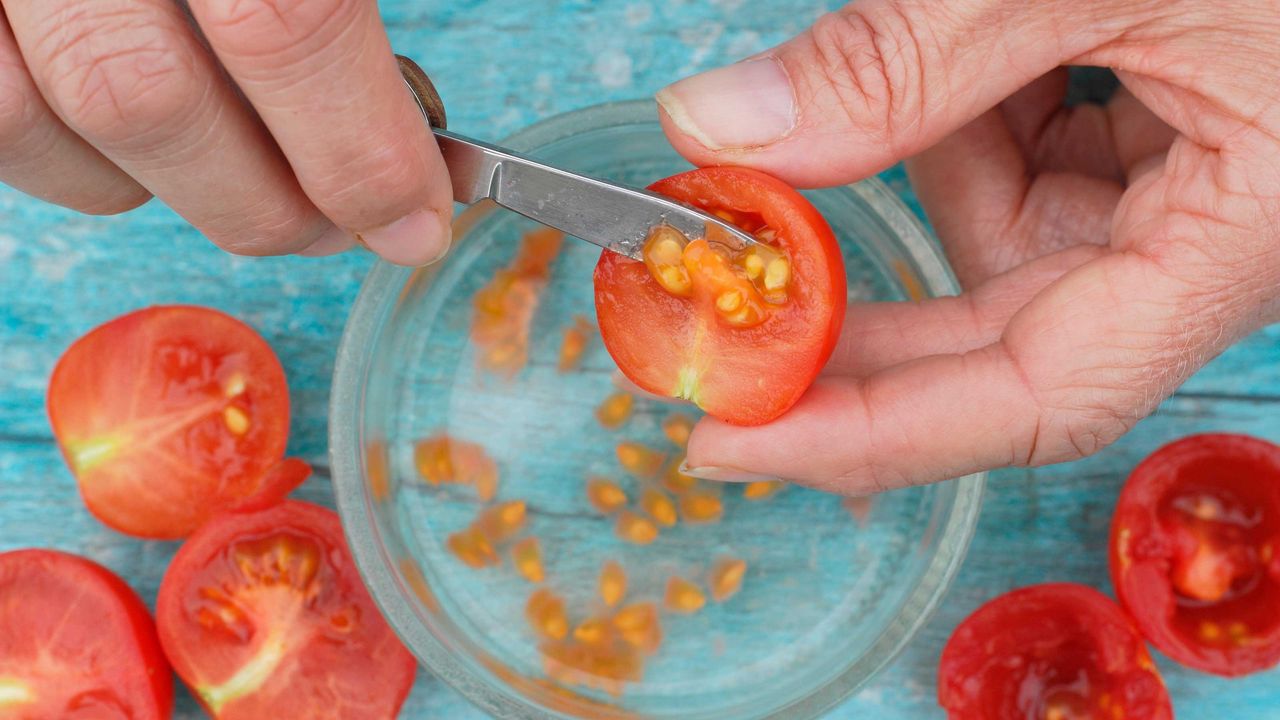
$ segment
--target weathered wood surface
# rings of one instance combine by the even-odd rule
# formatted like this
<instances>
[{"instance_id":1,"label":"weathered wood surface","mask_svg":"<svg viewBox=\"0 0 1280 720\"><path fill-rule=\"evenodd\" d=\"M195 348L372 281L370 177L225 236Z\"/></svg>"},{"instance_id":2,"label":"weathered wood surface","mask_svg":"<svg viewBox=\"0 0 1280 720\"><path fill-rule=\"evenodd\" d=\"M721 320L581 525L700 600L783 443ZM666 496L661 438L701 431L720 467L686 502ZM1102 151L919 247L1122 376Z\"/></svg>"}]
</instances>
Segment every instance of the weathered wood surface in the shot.
<instances>
[{"instance_id":1,"label":"weathered wood surface","mask_svg":"<svg viewBox=\"0 0 1280 720\"><path fill-rule=\"evenodd\" d=\"M289 372L295 410L291 452L324 466L327 390L337 338L369 258L356 254L320 261L238 259L218 253L157 202L121 218L88 219L0 190L0 549L43 545L83 553L115 569L150 601L174 545L133 541L103 528L81 507L74 483L53 447L43 404L46 379L60 352L78 335L113 316L148 304L184 302L216 306L250 322L272 342ZM495 139L538 119L602 101L645 96L676 77L755 52L799 30L831 2L796 0L750 3L740 0L600 0L464 0L453 2L386 0L382 4L397 50L414 56L430 71L449 107L451 128ZM1280 442L1280 328L1270 328L1237 345L1190 381L1181 393L1121 443L1090 460L1050 469L997 473L990 484L979 530L965 565L943 607L906 652L865 691L831 713L831 717L936 718L934 674L939 650L955 624L983 600L1013 587L1048 580L1073 580L1111 591L1105 573L1107 528L1116 492L1128 471L1146 453L1176 436L1207 430L1245 431ZM1180 718L1280 718L1280 671L1231 682L1186 671L1160 659ZM479 718L457 694L422 671L403 718ZM321 475L304 487L304 498L330 503L328 480ZM184 697L178 717L199 717L193 703ZM887 177L901 193L909 193L898 172Z\"/></svg>"}]
</instances>

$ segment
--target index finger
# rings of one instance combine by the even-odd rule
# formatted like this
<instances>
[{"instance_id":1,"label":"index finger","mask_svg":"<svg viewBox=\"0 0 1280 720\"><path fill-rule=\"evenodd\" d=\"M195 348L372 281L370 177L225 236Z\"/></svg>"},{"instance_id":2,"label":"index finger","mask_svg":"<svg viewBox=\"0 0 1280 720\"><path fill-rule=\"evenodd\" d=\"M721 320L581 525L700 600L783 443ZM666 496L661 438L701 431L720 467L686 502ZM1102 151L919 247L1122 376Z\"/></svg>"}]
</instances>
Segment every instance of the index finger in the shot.
<instances>
[{"instance_id":1,"label":"index finger","mask_svg":"<svg viewBox=\"0 0 1280 720\"><path fill-rule=\"evenodd\" d=\"M220 60L252 104L287 157L304 191L327 217L388 260L417 266L437 259L449 248L453 198L443 158L402 79L374 0L190 0L191 9Z\"/></svg>"}]
</instances>

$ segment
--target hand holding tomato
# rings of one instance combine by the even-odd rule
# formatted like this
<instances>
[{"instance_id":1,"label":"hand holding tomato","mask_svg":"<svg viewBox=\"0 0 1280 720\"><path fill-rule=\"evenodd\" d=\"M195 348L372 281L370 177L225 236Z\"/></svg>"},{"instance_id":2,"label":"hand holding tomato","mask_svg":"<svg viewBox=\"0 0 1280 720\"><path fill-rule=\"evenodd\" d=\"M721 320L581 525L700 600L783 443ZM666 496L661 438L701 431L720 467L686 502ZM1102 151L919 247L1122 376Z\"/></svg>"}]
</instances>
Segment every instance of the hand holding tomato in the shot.
<instances>
[{"instance_id":1,"label":"hand holding tomato","mask_svg":"<svg viewBox=\"0 0 1280 720\"><path fill-rule=\"evenodd\" d=\"M0 181L41 199L91 214L117 214L142 204L153 194L223 248L242 255L329 254L351 247L358 240L392 262L419 265L438 259L449 248L452 196L443 159L400 75L374 0L314 0L286 3L251 0L246 2L115 0L3 0L0 7Z\"/></svg>"},{"instance_id":2,"label":"hand holding tomato","mask_svg":"<svg viewBox=\"0 0 1280 720\"><path fill-rule=\"evenodd\" d=\"M841 338L823 376L787 415L768 425L746 429L707 419L696 428L688 445L691 475L741 481L755 472L854 495L1010 465L1041 465L1090 455L1125 433L1200 366L1246 333L1280 319L1280 91L1280 32L1271 3L1194 0L1162 4L999 0L928 3L909 0L866 0L824 17L802 36L751 60L681 81L659 93L663 122L675 146L698 165L729 164L759 168L801 187L857 181L907 156L910 174L967 292L958 298L850 308ZM1110 66L1124 85L1105 106L1063 107L1067 64Z\"/></svg>"}]
</instances>

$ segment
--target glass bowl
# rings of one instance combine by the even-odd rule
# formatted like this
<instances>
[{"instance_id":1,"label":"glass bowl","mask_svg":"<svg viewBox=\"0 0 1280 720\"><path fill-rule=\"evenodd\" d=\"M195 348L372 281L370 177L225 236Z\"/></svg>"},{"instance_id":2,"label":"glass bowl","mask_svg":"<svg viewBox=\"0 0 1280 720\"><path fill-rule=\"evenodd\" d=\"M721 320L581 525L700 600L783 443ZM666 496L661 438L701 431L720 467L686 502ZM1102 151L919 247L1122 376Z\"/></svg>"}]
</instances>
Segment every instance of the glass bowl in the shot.
<instances>
[{"instance_id":1,"label":"glass bowl","mask_svg":"<svg viewBox=\"0 0 1280 720\"><path fill-rule=\"evenodd\" d=\"M470 333L474 295L509 261L532 222L491 206L471 208L457 218L454 249L443 263L416 271L378 263L365 281L348 321L337 359L330 420L333 477L339 510L359 568L378 604L411 651L434 673L496 718L719 718L814 717L855 691L893 658L934 610L962 560L977 519L984 476L853 501L791 487L758 502L744 497L742 486L705 487L722 498L724 519L710 524L677 523L645 547L615 538L613 520L591 508L583 488L589 475L616 479L634 500L639 483L622 472L614 451L618 441L635 440L679 458L678 448L664 438L660 423L676 405L640 397L626 426L608 431L594 417L601 400L618 390L614 364L595 338L576 371L557 369L562 334L578 315L593 318L592 271L600 250L571 238L564 241L530 322L527 365L510 377L480 369ZM627 603L662 602L666 580L675 574L705 586L710 565L726 556L746 561L742 591L690 615L661 613L662 642L637 682L582 685L548 677L537 639L525 618L525 603L534 586L514 572L508 556L500 566L473 570L450 551L447 538L469 526L483 505L474 486L426 483L415 464L415 443L441 433L483 446L500 471L496 502L522 499L528 508L526 534L539 538L546 568L546 586L564 598L571 623L608 613L597 593L597 573L606 559L621 562L629 578ZM943 257L920 223L880 181L872 179L855 185L807 193L833 226L843 245L851 300L894 300L951 294L957 289ZM506 146L569 168L639 186L689 167L665 142L650 102L605 104L550 119L505 140Z\"/></svg>"}]
</instances>

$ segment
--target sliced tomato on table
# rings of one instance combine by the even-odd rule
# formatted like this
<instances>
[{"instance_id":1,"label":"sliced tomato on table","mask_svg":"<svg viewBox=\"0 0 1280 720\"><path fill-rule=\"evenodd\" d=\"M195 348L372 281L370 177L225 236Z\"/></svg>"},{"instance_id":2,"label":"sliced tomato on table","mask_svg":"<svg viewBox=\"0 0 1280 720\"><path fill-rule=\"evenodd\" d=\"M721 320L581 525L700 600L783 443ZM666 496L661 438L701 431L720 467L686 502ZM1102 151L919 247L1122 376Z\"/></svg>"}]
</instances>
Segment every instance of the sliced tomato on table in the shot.
<instances>
[{"instance_id":1,"label":"sliced tomato on table","mask_svg":"<svg viewBox=\"0 0 1280 720\"><path fill-rule=\"evenodd\" d=\"M837 240L821 215L803 196L781 181L751 169L718 167L690 171L653 183L651 190L711 212L756 235L762 245L735 253L712 235L690 241L670 226L657 227L646 243L643 262L605 251L595 269L595 301L602 341L625 376L646 392L690 400L715 417L740 425L760 425L781 415L798 400L828 360L841 328L847 302L845 271Z\"/></svg>"},{"instance_id":2,"label":"sliced tomato on table","mask_svg":"<svg viewBox=\"0 0 1280 720\"><path fill-rule=\"evenodd\" d=\"M1280 446L1247 435L1207 434L1184 438L1158 450L1134 469L1120 496L1112 523L1110 569L1118 596L1149 640L1172 659L1199 670L1222 675L1240 675L1275 666L1280 660Z\"/></svg>"},{"instance_id":3,"label":"sliced tomato on table","mask_svg":"<svg viewBox=\"0 0 1280 720\"><path fill-rule=\"evenodd\" d=\"M943 650L938 673L938 701L952 720L1077 720L1082 718L1164 720L1173 718L1168 694L1137 630L1116 604L1092 588L1068 583L1052 583L1018 589L995 598L978 609L957 627Z\"/></svg>"},{"instance_id":4,"label":"sliced tomato on table","mask_svg":"<svg viewBox=\"0 0 1280 720\"><path fill-rule=\"evenodd\" d=\"M213 309L172 305L136 311L102 325L76 341L59 360L50 382L47 407L58 443L79 484L86 505L101 521L122 532L148 538L175 538L187 535L213 514L246 503L259 506L280 500L311 472L303 462L283 460L289 424L289 402L284 370L265 340L246 324Z\"/></svg>"},{"instance_id":5,"label":"sliced tomato on table","mask_svg":"<svg viewBox=\"0 0 1280 720\"><path fill-rule=\"evenodd\" d=\"M394 717L412 685L417 663L385 622L361 582L346 544L335 512L301 501L287 501L257 512L233 512L216 517L191 536L180 549L163 579L157 603L157 619L161 642L176 671L212 715L223 720L275 718L319 718L360 720Z\"/></svg>"},{"instance_id":6,"label":"sliced tomato on table","mask_svg":"<svg viewBox=\"0 0 1280 720\"><path fill-rule=\"evenodd\" d=\"M62 552L32 549L0 553L0 717L16 720L97 720L103 718L126 720L157 720L170 717L173 703L172 675L159 645L152 619L139 597L113 573L92 561Z\"/></svg>"}]
</instances>

